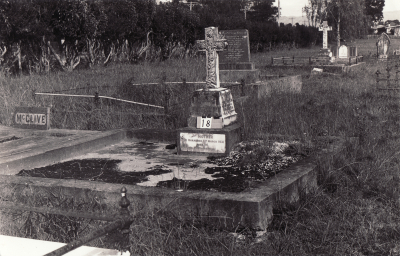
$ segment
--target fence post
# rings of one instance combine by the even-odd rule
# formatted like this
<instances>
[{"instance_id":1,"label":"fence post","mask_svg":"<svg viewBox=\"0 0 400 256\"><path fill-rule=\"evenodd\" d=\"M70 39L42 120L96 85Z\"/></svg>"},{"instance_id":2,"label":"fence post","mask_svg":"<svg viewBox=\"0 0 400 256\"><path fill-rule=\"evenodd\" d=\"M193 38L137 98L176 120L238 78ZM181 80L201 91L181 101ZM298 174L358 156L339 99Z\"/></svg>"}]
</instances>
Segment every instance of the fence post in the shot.
<instances>
[{"instance_id":1,"label":"fence post","mask_svg":"<svg viewBox=\"0 0 400 256\"><path fill-rule=\"evenodd\" d=\"M379 70L377 70L375 74L376 74L376 83L377 89L379 86L379 80L380 82L379 75L381 74Z\"/></svg>"},{"instance_id":2,"label":"fence post","mask_svg":"<svg viewBox=\"0 0 400 256\"><path fill-rule=\"evenodd\" d=\"M167 116L168 112L168 106L169 96L168 85L164 82L166 82L166 76L165 72L163 72L161 80L161 84L164 88L164 112Z\"/></svg>"},{"instance_id":3,"label":"fence post","mask_svg":"<svg viewBox=\"0 0 400 256\"><path fill-rule=\"evenodd\" d=\"M295 60L295 56L293 54L293 59L292 63L294 64Z\"/></svg>"},{"instance_id":4,"label":"fence post","mask_svg":"<svg viewBox=\"0 0 400 256\"><path fill-rule=\"evenodd\" d=\"M95 92L94 99L94 103L96 108L98 108L100 102L99 99L99 93L97 92Z\"/></svg>"},{"instance_id":5,"label":"fence post","mask_svg":"<svg viewBox=\"0 0 400 256\"><path fill-rule=\"evenodd\" d=\"M36 107L36 89L33 89L32 92L32 97L34 101Z\"/></svg>"},{"instance_id":6,"label":"fence post","mask_svg":"<svg viewBox=\"0 0 400 256\"><path fill-rule=\"evenodd\" d=\"M120 207L121 207L120 212L121 217L109 224L92 232L86 236L69 243L66 245L45 255L46 256L60 256L65 254L93 240L105 235L118 229L123 229L128 227L133 223L133 219L130 215L129 210L127 209L130 204L129 200L126 197L126 189L124 186L121 190L122 197L119 203ZM129 228L128 231L129 233Z\"/></svg>"},{"instance_id":7,"label":"fence post","mask_svg":"<svg viewBox=\"0 0 400 256\"><path fill-rule=\"evenodd\" d=\"M245 79L241 79L241 86L240 84L241 88L241 96L245 96L246 95L245 92L244 88L245 86Z\"/></svg>"},{"instance_id":8,"label":"fence post","mask_svg":"<svg viewBox=\"0 0 400 256\"><path fill-rule=\"evenodd\" d=\"M389 89L390 85L390 75L391 67L390 69L388 65L386 69L387 73L387 86Z\"/></svg>"},{"instance_id":9,"label":"fence post","mask_svg":"<svg viewBox=\"0 0 400 256\"><path fill-rule=\"evenodd\" d=\"M275 64L274 63L274 59L275 58L271 57L271 65Z\"/></svg>"},{"instance_id":10,"label":"fence post","mask_svg":"<svg viewBox=\"0 0 400 256\"><path fill-rule=\"evenodd\" d=\"M167 116L169 112L168 106L169 104L169 93L167 84L165 83L166 81L166 73L164 72L162 73L161 82L161 86L165 87L164 88L164 127L166 130L167 126Z\"/></svg>"}]
</instances>

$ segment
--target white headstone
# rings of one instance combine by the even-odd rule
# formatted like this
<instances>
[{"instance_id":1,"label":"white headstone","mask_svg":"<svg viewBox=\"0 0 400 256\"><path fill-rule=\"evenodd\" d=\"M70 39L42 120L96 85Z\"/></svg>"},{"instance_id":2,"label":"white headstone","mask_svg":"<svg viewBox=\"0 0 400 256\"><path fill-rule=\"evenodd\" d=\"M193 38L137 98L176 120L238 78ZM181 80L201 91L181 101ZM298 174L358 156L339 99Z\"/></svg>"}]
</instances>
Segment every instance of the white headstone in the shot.
<instances>
[{"instance_id":1,"label":"white headstone","mask_svg":"<svg viewBox=\"0 0 400 256\"><path fill-rule=\"evenodd\" d=\"M348 55L348 47L346 45L342 45L339 47L338 54L339 58L346 58L350 57Z\"/></svg>"}]
</instances>

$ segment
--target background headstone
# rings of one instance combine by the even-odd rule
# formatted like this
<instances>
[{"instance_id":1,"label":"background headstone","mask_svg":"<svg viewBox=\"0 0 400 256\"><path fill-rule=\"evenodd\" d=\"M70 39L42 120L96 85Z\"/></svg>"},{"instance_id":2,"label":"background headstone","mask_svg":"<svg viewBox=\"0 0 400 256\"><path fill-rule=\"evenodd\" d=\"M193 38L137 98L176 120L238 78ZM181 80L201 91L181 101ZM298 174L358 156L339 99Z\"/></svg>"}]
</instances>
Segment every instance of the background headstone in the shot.
<instances>
[{"instance_id":1,"label":"background headstone","mask_svg":"<svg viewBox=\"0 0 400 256\"><path fill-rule=\"evenodd\" d=\"M220 32L221 38L224 38L228 44L227 49L220 53L220 63L219 65L221 82L239 82L243 80L249 83L259 81L260 77L260 71L255 68L255 64L251 62L250 52L249 35L248 30L244 29L238 30L221 30Z\"/></svg>"},{"instance_id":2,"label":"background headstone","mask_svg":"<svg viewBox=\"0 0 400 256\"><path fill-rule=\"evenodd\" d=\"M254 69L254 64L250 62L250 52L249 37L248 30L244 29L239 30L221 30L220 32L221 38L224 38L228 44L227 49L220 53L220 70L250 70Z\"/></svg>"},{"instance_id":3,"label":"background headstone","mask_svg":"<svg viewBox=\"0 0 400 256\"><path fill-rule=\"evenodd\" d=\"M382 59L386 59L388 56L390 44L390 40L389 36L385 33L382 33L378 40L376 44L377 48L377 54L378 58Z\"/></svg>"},{"instance_id":4,"label":"background headstone","mask_svg":"<svg viewBox=\"0 0 400 256\"><path fill-rule=\"evenodd\" d=\"M346 58L350 57L348 55L348 47L345 45L341 45L339 48L338 53L338 57L341 58Z\"/></svg>"}]
</instances>

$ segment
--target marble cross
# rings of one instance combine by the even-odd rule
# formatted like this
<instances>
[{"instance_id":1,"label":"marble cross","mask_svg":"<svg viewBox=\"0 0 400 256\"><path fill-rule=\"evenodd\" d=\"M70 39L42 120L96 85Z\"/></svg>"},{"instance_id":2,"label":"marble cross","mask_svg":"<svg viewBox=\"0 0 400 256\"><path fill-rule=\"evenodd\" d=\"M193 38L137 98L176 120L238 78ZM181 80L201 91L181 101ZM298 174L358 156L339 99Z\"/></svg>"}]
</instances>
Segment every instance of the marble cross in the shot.
<instances>
[{"instance_id":1,"label":"marble cross","mask_svg":"<svg viewBox=\"0 0 400 256\"><path fill-rule=\"evenodd\" d=\"M327 49L328 47L328 31L332 31L332 27L328 25L327 21L323 21L323 24L320 25L319 30L319 31L323 31L323 49Z\"/></svg>"},{"instance_id":2,"label":"marble cross","mask_svg":"<svg viewBox=\"0 0 400 256\"><path fill-rule=\"evenodd\" d=\"M219 73L219 62L218 51L222 51L226 48L227 44L225 39L219 37L218 28L213 27L205 28L205 40L197 40L197 44L200 51L206 51L206 63L207 73L206 84L207 88L220 88Z\"/></svg>"}]
</instances>

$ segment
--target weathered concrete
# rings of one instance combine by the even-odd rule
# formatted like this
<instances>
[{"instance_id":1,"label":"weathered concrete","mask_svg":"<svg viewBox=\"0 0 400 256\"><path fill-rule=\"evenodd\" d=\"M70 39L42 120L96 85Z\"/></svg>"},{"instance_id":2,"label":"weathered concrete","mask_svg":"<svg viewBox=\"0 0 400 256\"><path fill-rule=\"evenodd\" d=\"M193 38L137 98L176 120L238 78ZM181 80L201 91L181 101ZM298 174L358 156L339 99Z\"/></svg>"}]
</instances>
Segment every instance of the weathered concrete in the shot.
<instances>
[{"instance_id":1,"label":"weathered concrete","mask_svg":"<svg viewBox=\"0 0 400 256\"><path fill-rule=\"evenodd\" d=\"M91 202L95 200L103 205L112 212L119 209L118 204L120 197L120 190L123 185L128 189L128 198L132 202L131 209L132 213L139 211L147 211L161 210L170 211L188 218L200 218L205 222L213 225L230 229L234 229L241 225L262 229L266 229L273 215L272 211L279 201L296 201L303 194L311 190L317 186L316 175L316 165L313 159L305 159L293 165L265 182L254 184L244 192L236 193L201 191L176 191L171 189L155 187L147 187L132 185L111 184L99 182L28 177L20 177L9 175L0 175L0 191L3 200L28 203L38 197L42 199L51 198L56 193L79 202ZM59 143L59 149L49 148L51 153L46 154L46 149L39 154L27 154L24 159L23 152L18 153L20 165L14 164L13 168L28 166L41 165L45 162L53 163L57 159L61 159L66 156L70 157L75 154L80 155L84 151L99 149L105 145L109 144L111 139L120 140L129 133L129 137L135 137L135 130L126 133L122 131L101 133L89 132L84 136L77 138L70 145L66 140L61 140L64 144ZM340 150L343 142L337 141L327 148L326 153L331 153ZM157 132L153 131L154 137L169 138L169 132ZM145 130L138 130L138 137L144 137ZM52 160L30 161L35 158L48 158ZM43 145L47 147L55 141L49 141ZM63 131L67 134L74 134L75 131ZM36 139L35 143L40 143L40 139ZM15 140L9 144L19 143ZM62 149L65 144L67 149ZM60 131L49 130L59 133ZM42 139L46 139L45 135Z\"/></svg>"},{"instance_id":2,"label":"weathered concrete","mask_svg":"<svg viewBox=\"0 0 400 256\"><path fill-rule=\"evenodd\" d=\"M259 99L260 98L267 96L277 92L284 93L300 93L302 89L302 75L297 75L295 76L287 76L283 77L273 76L264 76L260 81L253 83L242 85L232 86L228 87L231 89L233 97L236 98L246 96L256 95Z\"/></svg>"},{"instance_id":3,"label":"weathered concrete","mask_svg":"<svg viewBox=\"0 0 400 256\"><path fill-rule=\"evenodd\" d=\"M280 201L296 201L302 192L306 192L316 187L316 181L315 164L308 161L303 161L289 168L275 177L268 180L257 187L244 192L238 193L199 191L187 191L179 192L174 190L155 187L148 187L73 180L65 180L29 177L2 176L0 180L0 190L4 198L11 197L16 190L28 200L38 196L45 198L51 197L48 191L55 190L66 198L70 197L77 201L90 202L95 198L100 201L110 209L118 209L118 203L120 196L120 190L123 185L128 189L128 198L132 203L131 212L145 209L152 211L160 209L170 210L183 217L200 217L205 221L224 228L233 229L240 225L263 229L267 227L272 218L274 206Z\"/></svg>"},{"instance_id":4,"label":"weathered concrete","mask_svg":"<svg viewBox=\"0 0 400 256\"><path fill-rule=\"evenodd\" d=\"M7 175L14 174L23 169L30 169L53 164L61 161L65 159L71 158L120 141L126 137L126 131L122 130L102 132L92 131L62 130L63 129L47 130L32 130L14 129L2 126L0 128L0 135L7 137L15 137L20 139L12 140L7 142L1 143L0 152L0 175Z\"/></svg>"},{"instance_id":5,"label":"weathered concrete","mask_svg":"<svg viewBox=\"0 0 400 256\"><path fill-rule=\"evenodd\" d=\"M65 243L54 242L32 239L0 235L0 256L14 256L18 255L41 256L49 253L62 247L66 245ZM78 248L63 255L66 256L106 256L104 255L113 256L128 256L131 254L129 252L121 253L117 250L106 249L86 246L82 246Z\"/></svg>"},{"instance_id":6,"label":"weathered concrete","mask_svg":"<svg viewBox=\"0 0 400 256\"><path fill-rule=\"evenodd\" d=\"M323 72L336 73L347 73L356 72L365 68L366 66L366 62L361 62L356 64L350 65L339 64L337 65L313 65L312 68L322 68L323 70Z\"/></svg>"},{"instance_id":7,"label":"weathered concrete","mask_svg":"<svg viewBox=\"0 0 400 256\"><path fill-rule=\"evenodd\" d=\"M340 64L332 64L316 63L312 65L289 65L291 64L285 65L274 65L267 68L279 68L294 69L292 68L310 70L310 71L315 68L319 68L323 69L324 72L335 73L347 73L356 72L365 68L366 66L366 62L358 62L360 63L350 65Z\"/></svg>"}]
</instances>

